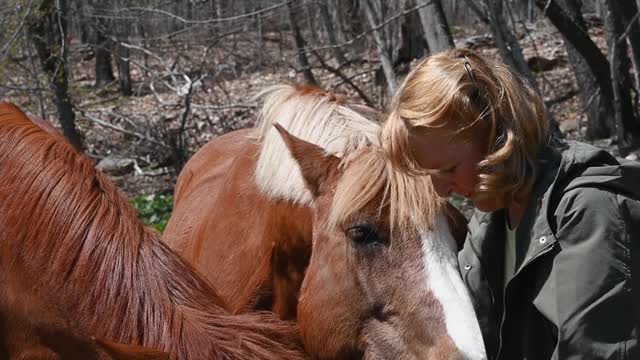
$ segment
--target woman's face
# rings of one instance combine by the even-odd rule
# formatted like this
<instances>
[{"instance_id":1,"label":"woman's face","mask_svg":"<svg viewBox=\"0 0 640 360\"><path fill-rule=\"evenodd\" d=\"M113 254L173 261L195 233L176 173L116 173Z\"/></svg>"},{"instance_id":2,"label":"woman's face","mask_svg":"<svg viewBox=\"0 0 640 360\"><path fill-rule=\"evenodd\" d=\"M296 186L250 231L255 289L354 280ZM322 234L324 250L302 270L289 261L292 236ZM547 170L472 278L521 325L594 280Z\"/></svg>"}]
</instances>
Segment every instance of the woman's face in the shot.
<instances>
[{"instance_id":1,"label":"woman's face","mask_svg":"<svg viewBox=\"0 0 640 360\"><path fill-rule=\"evenodd\" d=\"M497 210L499 202L494 199L482 200L476 197L476 187L479 181L479 172L478 165L486 156L486 145L478 138L481 136L472 136L452 135L445 130L425 131L418 130L411 138L411 145L415 159L420 166L432 174L432 180L436 191L440 196L445 197L455 193L472 201L475 207L483 211L490 211Z\"/></svg>"}]
</instances>

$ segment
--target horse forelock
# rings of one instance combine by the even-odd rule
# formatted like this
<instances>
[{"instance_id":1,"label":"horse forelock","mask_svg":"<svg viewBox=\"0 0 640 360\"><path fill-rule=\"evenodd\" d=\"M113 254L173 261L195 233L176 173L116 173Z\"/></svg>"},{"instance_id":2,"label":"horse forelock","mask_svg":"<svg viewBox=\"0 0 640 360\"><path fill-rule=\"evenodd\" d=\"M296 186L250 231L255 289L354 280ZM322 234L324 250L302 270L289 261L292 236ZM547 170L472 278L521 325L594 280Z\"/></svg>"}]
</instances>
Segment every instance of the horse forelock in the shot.
<instances>
[{"instance_id":1,"label":"horse forelock","mask_svg":"<svg viewBox=\"0 0 640 360\"><path fill-rule=\"evenodd\" d=\"M284 199L303 205L309 204L312 196L306 189L297 163L290 155L278 132L273 127L274 122L282 125L290 134L321 147L329 153L340 157L359 148L379 143L380 125L376 122L380 114L375 110L363 105L352 103L347 99L316 88L277 85L267 88L255 97L262 105L256 126L255 136L260 145L260 150L254 174L256 183L264 194L273 199Z\"/></svg>"},{"instance_id":2,"label":"horse forelock","mask_svg":"<svg viewBox=\"0 0 640 360\"><path fill-rule=\"evenodd\" d=\"M388 205L389 215L389 224L394 231L410 228L420 230L433 228L438 215L442 212L444 201L437 195L429 178L408 175L391 166L385 159L379 147L374 146L354 153L342 163L344 173L338 182L329 216L326 225L330 228L337 228L367 207L373 206L379 208L378 213L382 213L381 208Z\"/></svg>"},{"instance_id":3,"label":"horse forelock","mask_svg":"<svg viewBox=\"0 0 640 360\"><path fill-rule=\"evenodd\" d=\"M51 136L31 122L15 108L0 103L0 196L3 205L0 211L0 265L8 274L18 272L31 281L28 286L38 290L38 295L54 300L53 306L66 314L85 331L95 336L127 343L137 343L172 352L180 358L195 358L196 353L206 355L199 358L226 358L239 359L253 357L268 359L301 357L295 349L296 329L289 324L280 322L273 316L262 314L230 316L216 304L217 294L193 270L160 241L159 236L141 223L128 201L108 179L94 168L94 163L60 138Z\"/></svg>"}]
</instances>

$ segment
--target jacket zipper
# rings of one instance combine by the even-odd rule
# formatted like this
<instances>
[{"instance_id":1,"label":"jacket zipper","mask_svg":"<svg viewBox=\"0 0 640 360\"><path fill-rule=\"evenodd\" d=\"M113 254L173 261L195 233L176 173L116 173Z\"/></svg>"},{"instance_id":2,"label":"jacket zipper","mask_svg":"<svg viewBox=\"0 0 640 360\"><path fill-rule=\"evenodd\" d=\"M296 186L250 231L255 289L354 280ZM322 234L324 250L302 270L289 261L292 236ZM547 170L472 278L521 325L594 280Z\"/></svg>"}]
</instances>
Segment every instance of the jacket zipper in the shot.
<instances>
[{"instance_id":1,"label":"jacket zipper","mask_svg":"<svg viewBox=\"0 0 640 360\"><path fill-rule=\"evenodd\" d=\"M473 252L476 258L480 262L481 266L482 273L488 283L488 279L487 274L485 270L486 267L485 267L481 258L478 254L478 253L475 246L472 241L469 241L470 244ZM495 309L495 300L493 290L490 285L488 286L491 298L491 304Z\"/></svg>"},{"instance_id":2,"label":"jacket zipper","mask_svg":"<svg viewBox=\"0 0 640 360\"><path fill-rule=\"evenodd\" d=\"M505 286L502 296L502 313L501 322L498 330L499 334L499 344L498 351L496 356L496 360L499 360L500 358L503 347L503 343L502 330L504 323L506 315L506 293L507 287ZM518 271L508 280L507 285L527 266L535 260L545 254L551 251L554 246L554 243L551 243L541 250L533 257L528 261L522 265Z\"/></svg>"},{"instance_id":3,"label":"jacket zipper","mask_svg":"<svg viewBox=\"0 0 640 360\"><path fill-rule=\"evenodd\" d=\"M489 283L488 278L482 258L479 255L474 243L471 241L469 241L472 250L476 258L479 261L482 273L488 284L489 293L490 293L491 306L495 311L496 306L495 302L495 298L493 290ZM498 329L498 333L499 331L501 329ZM490 360L492 359L488 356Z\"/></svg>"}]
</instances>

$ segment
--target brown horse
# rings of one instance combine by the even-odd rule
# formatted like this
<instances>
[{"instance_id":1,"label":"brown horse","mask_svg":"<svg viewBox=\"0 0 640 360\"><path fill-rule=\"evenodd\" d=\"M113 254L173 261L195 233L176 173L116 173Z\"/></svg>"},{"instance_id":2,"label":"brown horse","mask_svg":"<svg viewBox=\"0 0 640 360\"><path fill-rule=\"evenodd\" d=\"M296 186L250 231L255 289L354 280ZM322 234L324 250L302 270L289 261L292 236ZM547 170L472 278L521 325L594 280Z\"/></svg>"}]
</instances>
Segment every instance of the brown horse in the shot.
<instances>
[{"instance_id":1,"label":"brown horse","mask_svg":"<svg viewBox=\"0 0 640 360\"><path fill-rule=\"evenodd\" d=\"M205 280L201 279L185 262L160 241L159 235L142 224L127 200L105 176L95 169L92 161L78 152L61 137L43 130L12 105L0 104L0 283L0 358L111 358L144 359L161 358L167 354L179 359L298 359L306 357L299 350L296 327L280 320L271 313L254 313L231 315L218 305L219 297ZM86 344L87 351L75 353L68 347ZM108 343L104 341L139 345L160 351Z\"/></svg>"},{"instance_id":2,"label":"brown horse","mask_svg":"<svg viewBox=\"0 0 640 360\"><path fill-rule=\"evenodd\" d=\"M297 317L306 348L314 357L384 359L464 358L481 359L486 357L475 314L457 269L456 247L444 215L444 203L436 197L429 180L407 178L389 168L377 149L379 125L367 119L377 116L373 110L321 91L277 85L263 93L264 104L258 130L244 130L219 137L208 144L191 159L180 176L175 195L175 208L163 238L190 261L213 282L231 311L240 312L258 308L272 309L285 318ZM276 121L289 131L320 146L284 134L285 143L272 126Z\"/></svg>"}]
</instances>

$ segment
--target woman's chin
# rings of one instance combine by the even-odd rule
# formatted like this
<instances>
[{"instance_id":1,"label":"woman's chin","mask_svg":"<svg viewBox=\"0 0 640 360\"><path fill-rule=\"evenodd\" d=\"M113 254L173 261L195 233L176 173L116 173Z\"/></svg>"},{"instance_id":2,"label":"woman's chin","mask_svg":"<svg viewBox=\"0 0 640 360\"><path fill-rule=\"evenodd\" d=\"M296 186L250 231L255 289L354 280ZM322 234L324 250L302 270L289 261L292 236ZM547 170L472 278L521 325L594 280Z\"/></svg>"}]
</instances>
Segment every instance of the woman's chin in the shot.
<instances>
[{"instance_id":1,"label":"woman's chin","mask_svg":"<svg viewBox=\"0 0 640 360\"><path fill-rule=\"evenodd\" d=\"M479 199L472 197L468 199L471 201L475 208L483 212L492 212L501 209L502 207L498 200L496 199L487 198L483 199Z\"/></svg>"}]
</instances>

